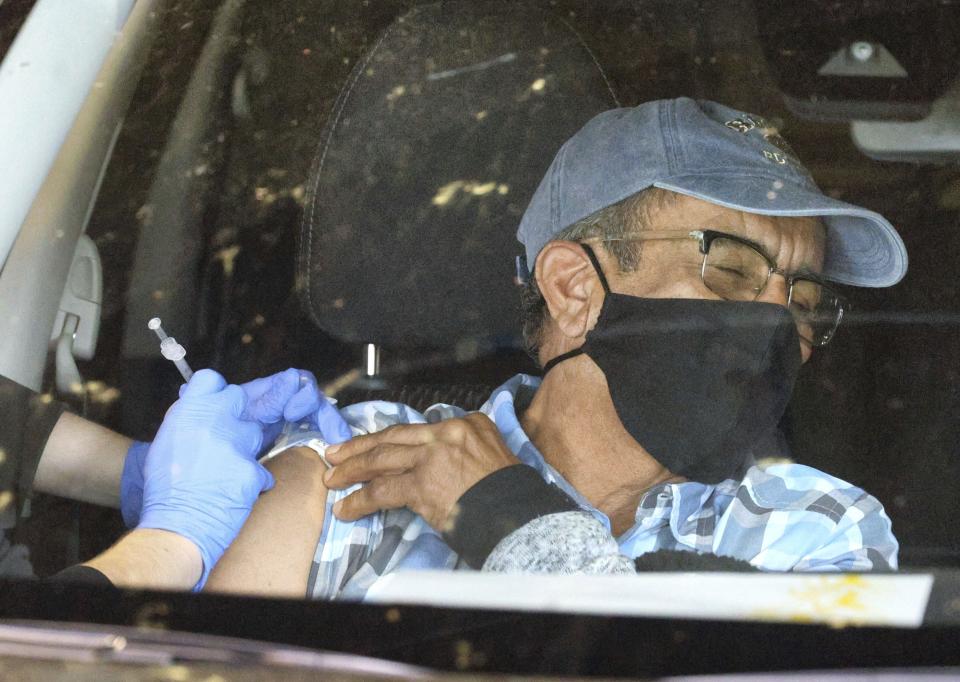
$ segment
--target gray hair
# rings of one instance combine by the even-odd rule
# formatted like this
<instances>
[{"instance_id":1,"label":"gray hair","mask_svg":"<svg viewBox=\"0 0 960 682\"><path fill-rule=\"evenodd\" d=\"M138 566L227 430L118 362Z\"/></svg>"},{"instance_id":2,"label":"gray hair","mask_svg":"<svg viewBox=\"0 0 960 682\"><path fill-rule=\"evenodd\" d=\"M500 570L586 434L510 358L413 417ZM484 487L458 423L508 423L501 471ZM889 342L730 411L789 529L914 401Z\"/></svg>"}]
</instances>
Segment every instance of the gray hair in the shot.
<instances>
[{"instance_id":1,"label":"gray hair","mask_svg":"<svg viewBox=\"0 0 960 682\"><path fill-rule=\"evenodd\" d=\"M556 235L553 240L570 241L581 241L589 238L618 239L631 232L647 229L654 212L676 200L677 194L651 186L616 203L601 209L569 226ZM525 350L539 365L539 353L549 312L534 275L532 272L520 293L520 306L521 326ZM642 248L640 241L603 241L603 248L616 258L620 272L634 272L639 266Z\"/></svg>"}]
</instances>

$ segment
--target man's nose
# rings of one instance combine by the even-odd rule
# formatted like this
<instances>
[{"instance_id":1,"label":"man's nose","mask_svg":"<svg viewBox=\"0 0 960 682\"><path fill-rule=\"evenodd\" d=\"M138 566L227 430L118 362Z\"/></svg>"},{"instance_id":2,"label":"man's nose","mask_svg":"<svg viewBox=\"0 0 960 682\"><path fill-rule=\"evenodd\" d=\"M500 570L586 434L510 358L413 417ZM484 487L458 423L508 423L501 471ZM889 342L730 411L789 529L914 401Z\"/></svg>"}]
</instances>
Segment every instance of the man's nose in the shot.
<instances>
[{"instance_id":1,"label":"man's nose","mask_svg":"<svg viewBox=\"0 0 960 682\"><path fill-rule=\"evenodd\" d=\"M774 303L787 307L788 303L789 289L787 281L783 274L776 272L771 274L764 290L757 300L761 302Z\"/></svg>"}]
</instances>

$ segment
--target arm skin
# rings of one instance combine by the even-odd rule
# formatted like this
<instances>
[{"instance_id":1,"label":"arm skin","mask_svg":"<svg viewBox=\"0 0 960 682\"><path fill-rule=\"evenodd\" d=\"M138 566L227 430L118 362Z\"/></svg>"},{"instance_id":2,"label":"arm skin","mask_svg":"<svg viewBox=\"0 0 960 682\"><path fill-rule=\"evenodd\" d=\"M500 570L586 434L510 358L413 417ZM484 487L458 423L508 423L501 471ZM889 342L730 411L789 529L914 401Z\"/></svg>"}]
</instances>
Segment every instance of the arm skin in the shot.
<instances>
[{"instance_id":1,"label":"arm skin","mask_svg":"<svg viewBox=\"0 0 960 682\"><path fill-rule=\"evenodd\" d=\"M261 495L240 533L217 564L207 582L205 590L268 596L301 598L305 597L310 567L323 526L327 490L322 481L322 474L327 469L316 453L308 448L298 447L284 452L269 460L264 466L275 476L276 484L273 489Z\"/></svg>"},{"instance_id":2,"label":"arm skin","mask_svg":"<svg viewBox=\"0 0 960 682\"><path fill-rule=\"evenodd\" d=\"M56 424L48 440L40 460L33 486L42 492L100 505L114 507L119 507L120 480L126 454L133 441L110 430L75 415L64 412Z\"/></svg>"},{"instance_id":3,"label":"arm skin","mask_svg":"<svg viewBox=\"0 0 960 682\"><path fill-rule=\"evenodd\" d=\"M193 542L173 532L150 529L134 529L102 554L82 564L102 572L116 587L174 590L189 590L199 581L202 571L202 561L200 551Z\"/></svg>"}]
</instances>

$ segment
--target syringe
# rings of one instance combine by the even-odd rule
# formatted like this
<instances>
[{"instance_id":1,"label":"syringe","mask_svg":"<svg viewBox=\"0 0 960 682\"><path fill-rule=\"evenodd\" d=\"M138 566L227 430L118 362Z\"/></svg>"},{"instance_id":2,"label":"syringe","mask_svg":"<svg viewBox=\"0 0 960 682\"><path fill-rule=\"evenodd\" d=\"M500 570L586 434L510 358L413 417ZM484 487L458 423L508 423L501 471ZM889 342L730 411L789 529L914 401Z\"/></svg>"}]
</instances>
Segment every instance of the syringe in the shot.
<instances>
[{"instance_id":1,"label":"syringe","mask_svg":"<svg viewBox=\"0 0 960 682\"><path fill-rule=\"evenodd\" d=\"M174 338L167 335L162 328L160 318L156 317L148 321L148 328L154 331L160 339L160 350L164 358L170 360L175 364L185 381L189 382L193 374L193 371L185 360L186 351L182 345L178 344Z\"/></svg>"}]
</instances>

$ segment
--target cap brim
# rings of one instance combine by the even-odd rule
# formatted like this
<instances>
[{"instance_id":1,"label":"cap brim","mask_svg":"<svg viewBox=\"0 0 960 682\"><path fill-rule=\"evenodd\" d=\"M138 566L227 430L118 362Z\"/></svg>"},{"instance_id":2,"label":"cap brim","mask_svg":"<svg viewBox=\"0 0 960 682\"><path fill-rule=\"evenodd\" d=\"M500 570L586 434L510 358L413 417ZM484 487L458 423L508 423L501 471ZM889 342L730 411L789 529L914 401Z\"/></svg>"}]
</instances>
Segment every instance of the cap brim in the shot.
<instances>
[{"instance_id":1,"label":"cap brim","mask_svg":"<svg viewBox=\"0 0 960 682\"><path fill-rule=\"evenodd\" d=\"M827 227L826 255L823 276L839 283L865 287L885 287L898 283L906 274L908 262L906 248L894 227L881 215L854 205L834 199L781 179L752 175L725 174L721 177L678 176L655 182L655 186L737 210L764 215L789 216L822 216Z\"/></svg>"}]
</instances>

